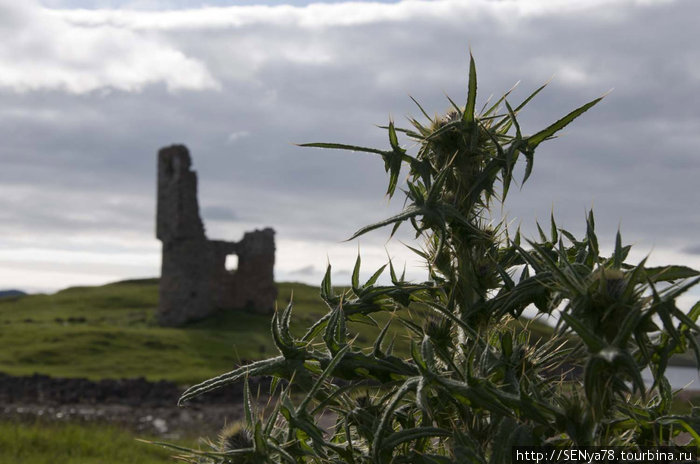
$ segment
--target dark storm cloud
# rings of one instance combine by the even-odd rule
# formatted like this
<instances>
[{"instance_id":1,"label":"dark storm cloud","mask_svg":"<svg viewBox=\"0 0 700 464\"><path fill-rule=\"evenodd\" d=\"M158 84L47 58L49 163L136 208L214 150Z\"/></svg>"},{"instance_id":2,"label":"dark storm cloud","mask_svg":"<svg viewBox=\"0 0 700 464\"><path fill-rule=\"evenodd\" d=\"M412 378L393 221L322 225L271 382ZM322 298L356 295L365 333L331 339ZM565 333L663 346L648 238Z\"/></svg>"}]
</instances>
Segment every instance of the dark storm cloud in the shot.
<instances>
[{"instance_id":1,"label":"dark storm cloud","mask_svg":"<svg viewBox=\"0 0 700 464\"><path fill-rule=\"evenodd\" d=\"M480 103L523 80L511 99L516 103L554 74L550 87L521 114L523 131L532 133L574 108L614 88L605 100L565 131L560 138L542 145L537 154L535 172L521 192L513 191L505 209L510 218L522 218L526 231L533 232L535 217L546 222L553 206L559 222L576 233L583 230L585 209L594 206L604 241L611 243L619 223L626 238L642 245L693 251L700 224L698 181L700 161L695 152L700 140L700 112L690 103L700 84L700 54L694 32L700 6L697 2L592 2L587 6L573 6L567 2L408 1L393 5L358 6L352 19L341 15L343 5L304 9L200 10L177 16L135 12L130 16L104 11L44 15L30 10L32 22L48 21L71 44L70 31L90 29L98 51L85 49L88 74L64 63L75 59L36 40L37 62L46 61L49 77L37 81L28 67L12 67L26 78L0 80L0 140L3 241L79 231L95 235L152 237L155 187L155 155L158 148L175 142L189 145L198 176L203 215L211 236L233 237L252 227L275 226L279 239L339 242L363 225L389 215L401 206L399 201L387 205L382 161L370 155L302 149L294 142L331 141L386 147L386 133L375 127L391 117L404 126L404 115L420 113L407 96L415 96L430 113L448 109L445 92L459 102L464 100L469 45L478 63ZM103 56L111 46L133 66L133 74L118 71ZM170 60L165 68L138 57L140 46L156 60L160 52ZM0 47L0 70L10 68L16 50ZM377 233L362 243L382 247L386 234ZM104 37L117 30L128 43L115 45ZM287 270L311 269L321 263L294 263Z\"/></svg>"}]
</instances>

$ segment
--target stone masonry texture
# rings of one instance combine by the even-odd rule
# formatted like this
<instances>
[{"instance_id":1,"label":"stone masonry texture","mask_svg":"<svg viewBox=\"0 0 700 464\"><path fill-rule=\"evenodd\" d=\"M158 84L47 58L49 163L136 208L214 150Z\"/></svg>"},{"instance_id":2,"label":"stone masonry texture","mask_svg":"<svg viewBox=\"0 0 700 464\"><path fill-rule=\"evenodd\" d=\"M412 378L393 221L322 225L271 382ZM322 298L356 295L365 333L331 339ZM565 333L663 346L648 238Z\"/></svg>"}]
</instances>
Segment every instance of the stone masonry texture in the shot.
<instances>
[{"instance_id":1,"label":"stone masonry texture","mask_svg":"<svg viewBox=\"0 0 700 464\"><path fill-rule=\"evenodd\" d=\"M178 326L190 321L201 319L219 310L236 310L245 309L266 313L272 311L277 293L273 275L275 256L274 229L268 228L245 233L239 242L207 239L199 211L197 196L197 175L191 168L191 159L187 148L182 145L174 145L160 150L158 154L158 168L156 236L162 243L162 264L159 294L158 323L167 326ZM228 255L238 255L238 268L233 271L226 270L226 259Z\"/></svg>"}]
</instances>

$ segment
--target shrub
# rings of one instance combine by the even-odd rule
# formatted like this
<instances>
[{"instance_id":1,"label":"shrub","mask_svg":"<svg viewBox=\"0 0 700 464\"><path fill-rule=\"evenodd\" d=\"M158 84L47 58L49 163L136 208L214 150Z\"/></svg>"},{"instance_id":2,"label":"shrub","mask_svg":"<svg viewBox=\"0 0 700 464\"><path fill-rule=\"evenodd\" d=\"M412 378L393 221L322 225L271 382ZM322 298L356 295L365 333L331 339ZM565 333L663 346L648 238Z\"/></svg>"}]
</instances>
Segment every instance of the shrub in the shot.
<instances>
[{"instance_id":1,"label":"shrub","mask_svg":"<svg viewBox=\"0 0 700 464\"><path fill-rule=\"evenodd\" d=\"M350 239L389 225L392 236L401 225L409 225L424 242L423 248L410 248L425 262L430 276L425 283L408 282L389 262L362 284L359 279L361 259L357 257L350 290L336 294L331 284L330 264L321 285L321 297L330 310L297 339L289 330L293 304L273 315L271 333L280 355L255 362L192 387L183 394L180 403L233 382L245 381L245 426L218 447L190 455L195 462L250 463L274 462L415 463L509 463L512 445L618 445L645 446L670 444L684 431L699 440L700 415L671 415L673 392L664 374L670 357L691 347L700 360L696 323L700 302L687 313L676 307L675 299L699 281L698 272L683 266L647 267L644 262L628 263L629 246L617 235L612 256L601 255L592 212L587 217L585 234L580 238L558 227L553 218L546 234L539 225L539 239L524 241L518 231L510 234L505 225L488 223L489 208L505 200L514 182L514 168L524 159L524 183L532 173L535 149L602 99L590 101L534 135L523 135L516 116L544 86L513 108L506 95L476 112L477 77L471 58L466 106L453 105L446 115L431 118L416 101L425 121L410 119L411 127L403 130L388 122L389 149L378 149L330 143L312 143L303 146L366 152L382 157L389 177L387 195L396 194L401 168L408 168L404 209L399 214L358 230ZM549 339L530 340L528 326L521 315L527 306L558 317L559 323ZM375 324L372 314L393 314L371 346L360 346L346 324L351 320ZM248 376L272 376L272 407L256 412L247 383ZM410 335L410 357L397 357L385 340L390 324L403 324ZM417 152L411 155L399 142L400 134L416 144ZM319 413L331 414L334 424L330 428L319 425ZM650 388L643 382L641 372L648 367L654 380ZM391 285L377 285L378 277L388 269ZM409 307L417 310L422 320L408 318Z\"/></svg>"}]
</instances>

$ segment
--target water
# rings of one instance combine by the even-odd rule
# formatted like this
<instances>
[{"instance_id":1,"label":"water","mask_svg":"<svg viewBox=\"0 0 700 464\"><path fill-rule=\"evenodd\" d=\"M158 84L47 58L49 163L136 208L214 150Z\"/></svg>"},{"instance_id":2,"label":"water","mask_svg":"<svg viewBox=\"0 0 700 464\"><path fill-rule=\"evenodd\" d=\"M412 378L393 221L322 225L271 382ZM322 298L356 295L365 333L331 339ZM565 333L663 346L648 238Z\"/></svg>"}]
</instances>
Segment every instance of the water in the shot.
<instances>
[{"instance_id":1,"label":"water","mask_svg":"<svg viewBox=\"0 0 700 464\"><path fill-rule=\"evenodd\" d=\"M700 376L698 373L698 369L694 367L668 366L665 374L670 384L673 389L683 388L687 390L700 390ZM647 385L651 385L653 382L653 377L647 368L642 374L643 379Z\"/></svg>"}]
</instances>

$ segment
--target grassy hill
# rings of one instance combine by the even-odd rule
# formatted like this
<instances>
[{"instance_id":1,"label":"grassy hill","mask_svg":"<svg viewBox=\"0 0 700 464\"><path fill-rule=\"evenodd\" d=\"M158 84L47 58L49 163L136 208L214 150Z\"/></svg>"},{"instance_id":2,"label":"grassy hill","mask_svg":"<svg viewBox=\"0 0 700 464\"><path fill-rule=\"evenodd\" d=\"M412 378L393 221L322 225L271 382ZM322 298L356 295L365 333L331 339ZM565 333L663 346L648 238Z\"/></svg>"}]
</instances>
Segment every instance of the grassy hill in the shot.
<instances>
[{"instance_id":1,"label":"grassy hill","mask_svg":"<svg viewBox=\"0 0 700 464\"><path fill-rule=\"evenodd\" d=\"M179 328L162 328L155 323L155 315L158 299L157 278L119 282L102 286L69 288L50 295L28 295L0 299L0 371L13 375L29 375L38 373L61 377L85 377L96 380L106 378L144 377L150 380L168 380L183 384L193 384L236 367L243 360L254 360L278 354L269 335L270 316L241 311L221 312L205 320ZM318 288L298 283L279 283L278 307L285 307L292 292L295 303L291 329L299 335L327 310L320 298ZM357 343L371 344L379 329L364 324L356 327L362 331ZM551 330L543 324L532 323L530 327L535 336L546 336ZM398 322L392 329L400 351L405 330ZM381 325L390 316L382 315L377 318ZM421 319L425 316L417 312L412 316ZM409 316L405 310L401 316Z\"/></svg>"},{"instance_id":2,"label":"grassy hill","mask_svg":"<svg viewBox=\"0 0 700 464\"><path fill-rule=\"evenodd\" d=\"M223 312L205 320L182 328L163 328L156 325L155 316L158 298L157 279L127 281L95 287L74 287L49 295L31 295L0 300L0 371L15 375L39 373L62 377L114 378L143 376L151 380L165 379L184 384L194 383L232 368L241 360L259 359L276 353L269 335L270 316L244 312ZM282 283L279 287L278 305L284 307L293 290L295 303L295 321L298 330L326 311L316 289L302 284Z\"/></svg>"}]
</instances>

